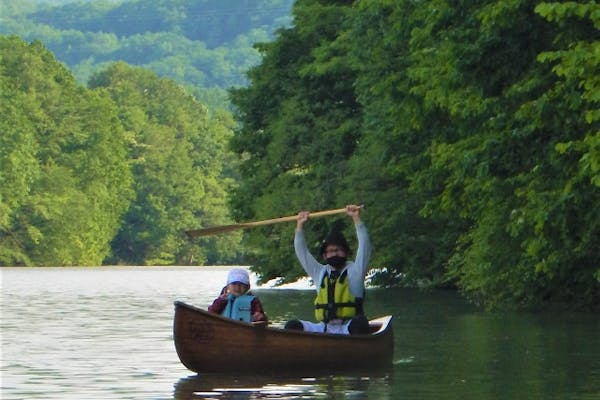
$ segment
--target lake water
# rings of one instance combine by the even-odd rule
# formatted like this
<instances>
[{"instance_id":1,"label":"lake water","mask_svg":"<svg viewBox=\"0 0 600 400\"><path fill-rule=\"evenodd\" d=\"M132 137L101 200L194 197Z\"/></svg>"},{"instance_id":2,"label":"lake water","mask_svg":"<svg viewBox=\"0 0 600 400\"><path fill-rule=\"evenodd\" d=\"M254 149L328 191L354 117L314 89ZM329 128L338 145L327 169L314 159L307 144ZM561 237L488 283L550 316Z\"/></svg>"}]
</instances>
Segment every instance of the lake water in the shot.
<instances>
[{"instance_id":1,"label":"lake water","mask_svg":"<svg viewBox=\"0 0 600 400\"><path fill-rule=\"evenodd\" d=\"M387 314L394 315L395 349L393 366L389 371L357 374L340 373L327 376L291 376L283 371L274 371L268 375L196 375L181 364L175 351L172 338L173 301L180 300L199 307L207 307L223 286L228 269L201 267L105 267L99 268L0 268L1 286L1 399L428 399L600 399L600 320L598 314L559 312L533 313L487 313L467 304L454 292L423 292L401 289L369 289L365 311L372 317ZM259 295L272 322L278 326L291 317L311 319L312 290L258 289Z\"/></svg>"}]
</instances>

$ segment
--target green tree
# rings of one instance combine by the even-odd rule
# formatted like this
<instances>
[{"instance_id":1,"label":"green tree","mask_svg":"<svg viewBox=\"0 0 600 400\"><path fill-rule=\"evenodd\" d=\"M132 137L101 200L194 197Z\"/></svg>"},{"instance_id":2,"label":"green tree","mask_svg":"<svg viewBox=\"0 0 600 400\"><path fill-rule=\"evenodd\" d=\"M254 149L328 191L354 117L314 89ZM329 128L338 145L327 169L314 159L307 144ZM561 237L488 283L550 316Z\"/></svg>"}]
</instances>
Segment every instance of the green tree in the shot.
<instances>
[{"instance_id":1,"label":"green tree","mask_svg":"<svg viewBox=\"0 0 600 400\"><path fill-rule=\"evenodd\" d=\"M241 156L241 184L233 194L232 206L238 220L264 219L294 213L302 209L316 210L339 207L341 199L349 198L341 184L347 162L353 151L360 136L357 119L359 108L353 94L352 83L354 79L353 68L342 61L345 48L330 47L331 42L340 34L350 11L350 7L323 4L319 1L299 1L294 7L295 28L279 30L276 42L259 45L263 58L262 65L250 70L248 76L252 83L249 87L232 90L232 101L238 111L237 118L242 124L233 140L233 148ZM267 279L282 276L291 280L303 274L296 262L292 263L289 258L294 227L287 225L269 227L249 231L246 236L250 263ZM310 226L310 237L320 240L336 219L314 221Z\"/></svg>"},{"instance_id":2,"label":"green tree","mask_svg":"<svg viewBox=\"0 0 600 400\"><path fill-rule=\"evenodd\" d=\"M578 38L592 39L598 35L592 24L580 23L554 27L535 14L533 2L523 1L509 3L488 1L458 8L450 2L435 2L421 9L425 24L411 34L411 62L408 71L412 93L422 98L424 109L438 108L447 115L452 137L442 129L434 135L425 153L430 159L430 166L417 171L414 188L429 190L442 189L428 200L423 211L434 217L455 215L469 224L448 259L448 277L455 279L469 297L490 307L505 305L537 306L550 300L590 306L597 303L598 285L593 276L598 260L586 237L598 237L597 217L598 190L589 183L574 187L569 183L577 158L560 157L556 150L560 143L582 136L587 131L580 89L576 84L559 84L548 66L537 61L539 53L561 44L569 46ZM574 191L566 196L565 187Z\"/></svg>"},{"instance_id":3,"label":"green tree","mask_svg":"<svg viewBox=\"0 0 600 400\"><path fill-rule=\"evenodd\" d=\"M28 44L16 37L0 37L2 53L2 143L2 208L7 211L3 216L0 236L1 262L5 265L99 265L110 252L109 244L117 230L123 213L129 204L131 176L127 162L125 140L115 105L105 92L88 90L77 86L73 77L39 42Z\"/></svg>"},{"instance_id":4,"label":"green tree","mask_svg":"<svg viewBox=\"0 0 600 400\"><path fill-rule=\"evenodd\" d=\"M134 68L122 63L117 63L92 78L89 83L92 88L106 88L119 108L120 118L130 142L129 153L133 169L135 197L125 217L125 221L113 242L113 263L163 265L213 262L229 262L238 258L239 246L239 236L231 236L218 243L216 239L210 238L192 242L183 235L183 231L197 225L214 225L229 222L226 211L227 201L227 189L232 183L225 174L225 164L232 162L225 146L231 133L233 121L225 114L209 115L205 107L172 80L157 77L154 73L140 68Z\"/></svg>"},{"instance_id":5,"label":"green tree","mask_svg":"<svg viewBox=\"0 0 600 400\"><path fill-rule=\"evenodd\" d=\"M25 254L19 235L15 231L18 227L17 220L20 216L21 207L25 204L31 192L33 183L37 180L41 172L36 156L39 150L36 138L36 129L28 114L32 109L31 100L25 93L17 88L8 73L9 67L6 61L10 54L6 54L1 57L0 84L0 264L7 265L26 263L30 263L29 257ZM0 39L0 44L4 45L4 39Z\"/></svg>"},{"instance_id":6,"label":"green tree","mask_svg":"<svg viewBox=\"0 0 600 400\"><path fill-rule=\"evenodd\" d=\"M354 86L357 100L362 106L361 130L363 137L352 158L345 182L345 186L354 188L356 197L361 198L368 206L367 211L369 227L373 242L378 244L372 260L374 266L382 267L373 278L377 283L387 285L398 284L439 286L448 284L445 267L456 241L465 224L462 220L444 215L432 215L424 209L424 204L439 191L441 185L435 182L418 183L415 175L429 165L430 159L426 151L433 138L440 133L450 139L456 136L456 128L450 125L448 113L434 105L428 107L414 91L414 82L409 73L414 61L411 45L414 36L423 26L421 13L427 14L425 5L407 1L390 2L378 1L364 1L355 7L348 30L337 40L347 42L350 49L348 60L358 71Z\"/></svg>"},{"instance_id":7,"label":"green tree","mask_svg":"<svg viewBox=\"0 0 600 400\"><path fill-rule=\"evenodd\" d=\"M232 205L245 220L288 213L290 209L316 209L361 200L369 206L365 215L376 247L373 266L386 267L377 278L381 284L429 282L435 285L457 285L470 298L487 306L535 306L555 301L584 306L598 305L598 221L598 119L597 4L543 4L527 1L479 1L466 4L440 0L424 2L370 0L358 2L299 0L294 7L294 27L280 31L274 42L260 46L264 62L249 72L250 87L231 92L241 125L233 141L234 149L242 158L242 179ZM274 228L247 233L255 261L266 278L282 274L294 278L299 272L287 263L292 229ZM310 237L321 237L328 223L315 221Z\"/></svg>"}]
</instances>

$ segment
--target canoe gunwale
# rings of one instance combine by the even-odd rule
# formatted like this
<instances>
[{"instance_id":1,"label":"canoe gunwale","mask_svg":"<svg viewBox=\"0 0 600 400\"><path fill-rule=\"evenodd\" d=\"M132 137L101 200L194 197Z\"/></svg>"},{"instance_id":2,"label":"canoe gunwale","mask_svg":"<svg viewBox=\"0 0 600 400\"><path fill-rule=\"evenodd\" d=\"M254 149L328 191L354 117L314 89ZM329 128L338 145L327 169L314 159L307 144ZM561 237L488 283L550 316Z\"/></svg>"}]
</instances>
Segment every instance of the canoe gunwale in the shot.
<instances>
[{"instance_id":1,"label":"canoe gunwale","mask_svg":"<svg viewBox=\"0 0 600 400\"><path fill-rule=\"evenodd\" d=\"M388 315L369 320L370 325L378 326L377 330L368 334L345 335L326 333L299 331L301 330L286 330L281 328L268 326L258 327L244 322L231 319L218 314L211 313L205 310L181 301L174 301L175 307L183 307L198 313L204 317L222 321L224 323L231 324L233 329L246 329L250 330L259 329L286 334L287 335L330 337L338 339L354 339L362 341L366 339L384 334L392 320L392 316Z\"/></svg>"}]
</instances>

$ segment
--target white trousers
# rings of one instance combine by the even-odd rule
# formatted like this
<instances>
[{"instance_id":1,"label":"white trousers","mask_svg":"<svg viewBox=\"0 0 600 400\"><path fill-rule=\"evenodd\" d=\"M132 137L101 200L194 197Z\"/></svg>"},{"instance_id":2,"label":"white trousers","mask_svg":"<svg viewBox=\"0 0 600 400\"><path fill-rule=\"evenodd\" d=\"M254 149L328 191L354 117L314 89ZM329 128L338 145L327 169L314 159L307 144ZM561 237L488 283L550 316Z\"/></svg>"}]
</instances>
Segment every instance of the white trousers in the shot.
<instances>
[{"instance_id":1,"label":"white trousers","mask_svg":"<svg viewBox=\"0 0 600 400\"><path fill-rule=\"evenodd\" d=\"M316 323L308 321L300 320L303 326L304 331L311 332L327 333L336 334L348 335L349 333L348 327L351 321L351 320L344 321L340 320L334 320L327 323L321 322Z\"/></svg>"}]
</instances>

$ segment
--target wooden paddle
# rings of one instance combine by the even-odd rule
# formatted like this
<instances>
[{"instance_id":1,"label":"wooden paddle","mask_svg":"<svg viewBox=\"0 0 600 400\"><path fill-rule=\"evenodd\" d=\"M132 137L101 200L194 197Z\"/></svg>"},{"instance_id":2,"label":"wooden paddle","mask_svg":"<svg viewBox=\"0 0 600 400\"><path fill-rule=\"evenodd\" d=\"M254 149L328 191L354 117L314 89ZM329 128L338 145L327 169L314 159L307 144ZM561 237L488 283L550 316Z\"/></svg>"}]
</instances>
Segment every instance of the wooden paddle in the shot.
<instances>
[{"instance_id":1,"label":"wooden paddle","mask_svg":"<svg viewBox=\"0 0 600 400\"><path fill-rule=\"evenodd\" d=\"M297 215L277 218L259 221L249 222L213 227L191 230L185 232L190 238L218 234L240 229L259 226L279 223L293 221L297 220ZM314 212L310 212L310 217L319 217L347 212L345 207L343 208ZM359 206L362 208L365 206Z\"/></svg>"}]
</instances>

